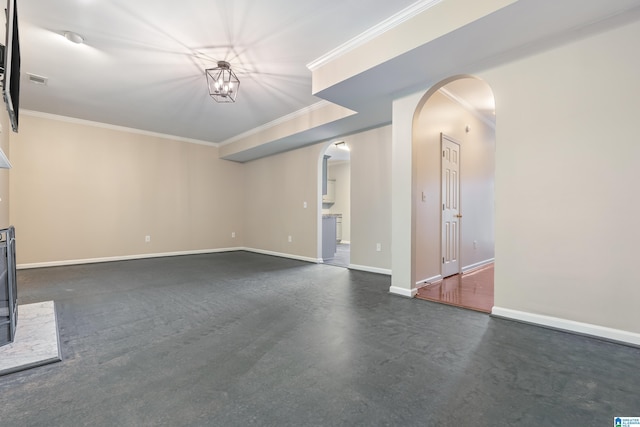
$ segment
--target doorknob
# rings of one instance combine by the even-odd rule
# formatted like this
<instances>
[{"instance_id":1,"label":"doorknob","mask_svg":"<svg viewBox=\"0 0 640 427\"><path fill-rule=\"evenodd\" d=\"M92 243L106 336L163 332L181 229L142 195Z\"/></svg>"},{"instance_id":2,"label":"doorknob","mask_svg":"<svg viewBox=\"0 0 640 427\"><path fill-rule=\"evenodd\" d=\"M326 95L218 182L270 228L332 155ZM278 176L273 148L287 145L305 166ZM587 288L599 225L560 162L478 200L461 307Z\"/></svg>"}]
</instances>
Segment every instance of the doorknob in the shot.
<instances>
[{"instance_id":1,"label":"doorknob","mask_svg":"<svg viewBox=\"0 0 640 427\"><path fill-rule=\"evenodd\" d=\"M462 218L462 215L461 214L457 214L456 216L455 214L455 217L460 218Z\"/></svg>"}]
</instances>

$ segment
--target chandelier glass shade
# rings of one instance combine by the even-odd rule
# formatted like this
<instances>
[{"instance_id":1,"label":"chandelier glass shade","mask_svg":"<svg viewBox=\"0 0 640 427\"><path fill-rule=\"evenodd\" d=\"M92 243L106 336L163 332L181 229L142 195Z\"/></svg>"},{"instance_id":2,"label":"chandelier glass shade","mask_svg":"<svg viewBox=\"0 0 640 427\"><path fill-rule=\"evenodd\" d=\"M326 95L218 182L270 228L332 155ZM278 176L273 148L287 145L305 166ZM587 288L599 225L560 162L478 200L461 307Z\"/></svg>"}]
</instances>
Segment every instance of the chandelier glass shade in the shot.
<instances>
[{"instance_id":1,"label":"chandelier glass shade","mask_svg":"<svg viewBox=\"0 0 640 427\"><path fill-rule=\"evenodd\" d=\"M205 72L210 96L217 102L222 103L228 103L235 102L240 83L238 78L232 70L229 63L225 61L219 61L216 68L205 69Z\"/></svg>"}]
</instances>

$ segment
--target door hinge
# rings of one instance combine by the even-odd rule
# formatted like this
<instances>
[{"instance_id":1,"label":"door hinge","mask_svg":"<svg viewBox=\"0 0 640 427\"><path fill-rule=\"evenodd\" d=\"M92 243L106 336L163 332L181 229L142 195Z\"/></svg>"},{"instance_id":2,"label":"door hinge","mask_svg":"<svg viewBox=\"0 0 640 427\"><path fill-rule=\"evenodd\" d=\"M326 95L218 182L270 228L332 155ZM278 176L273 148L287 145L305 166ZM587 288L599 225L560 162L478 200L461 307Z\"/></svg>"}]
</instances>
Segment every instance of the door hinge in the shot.
<instances>
[{"instance_id":1,"label":"door hinge","mask_svg":"<svg viewBox=\"0 0 640 427\"><path fill-rule=\"evenodd\" d=\"M442 261L443 265L445 263L445 259L443 256Z\"/></svg>"},{"instance_id":2,"label":"door hinge","mask_svg":"<svg viewBox=\"0 0 640 427\"><path fill-rule=\"evenodd\" d=\"M445 204L442 205L442 209L444 212L445 208Z\"/></svg>"}]
</instances>

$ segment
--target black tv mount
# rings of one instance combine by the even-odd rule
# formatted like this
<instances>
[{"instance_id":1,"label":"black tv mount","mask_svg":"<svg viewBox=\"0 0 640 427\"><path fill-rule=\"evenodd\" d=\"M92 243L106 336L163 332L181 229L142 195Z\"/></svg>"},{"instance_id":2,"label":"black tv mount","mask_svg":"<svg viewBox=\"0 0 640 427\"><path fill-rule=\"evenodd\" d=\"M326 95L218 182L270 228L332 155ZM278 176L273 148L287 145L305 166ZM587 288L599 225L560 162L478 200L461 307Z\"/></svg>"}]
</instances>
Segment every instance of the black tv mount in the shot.
<instances>
[{"instance_id":1,"label":"black tv mount","mask_svg":"<svg viewBox=\"0 0 640 427\"><path fill-rule=\"evenodd\" d=\"M5 68L4 69L5 57L5 45L1 44L0 45L0 87L4 86L3 85Z\"/></svg>"}]
</instances>

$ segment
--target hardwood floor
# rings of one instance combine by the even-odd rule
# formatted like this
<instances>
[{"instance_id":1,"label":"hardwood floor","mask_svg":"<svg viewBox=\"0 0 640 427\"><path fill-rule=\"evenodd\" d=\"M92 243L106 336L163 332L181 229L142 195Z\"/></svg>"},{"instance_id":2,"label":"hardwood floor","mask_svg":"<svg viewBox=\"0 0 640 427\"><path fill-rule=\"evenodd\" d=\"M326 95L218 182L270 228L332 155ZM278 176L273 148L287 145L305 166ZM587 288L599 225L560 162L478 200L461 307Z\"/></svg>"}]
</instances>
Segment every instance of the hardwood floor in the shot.
<instances>
[{"instance_id":1,"label":"hardwood floor","mask_svg":"<svg viewBox=\"0 0 640 427\"><path fill-rule=\"evenodd\" d=\"M416 298L460 307L487 313L490 313L494 302L494 263L466 274L460 274L448 277L438 282L419 288Z\"/></svg>"}]
</instances>

